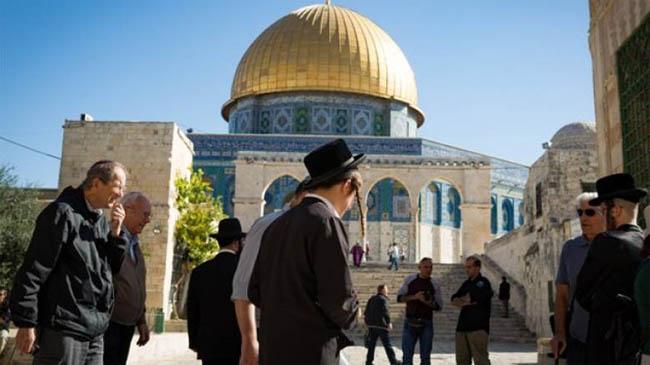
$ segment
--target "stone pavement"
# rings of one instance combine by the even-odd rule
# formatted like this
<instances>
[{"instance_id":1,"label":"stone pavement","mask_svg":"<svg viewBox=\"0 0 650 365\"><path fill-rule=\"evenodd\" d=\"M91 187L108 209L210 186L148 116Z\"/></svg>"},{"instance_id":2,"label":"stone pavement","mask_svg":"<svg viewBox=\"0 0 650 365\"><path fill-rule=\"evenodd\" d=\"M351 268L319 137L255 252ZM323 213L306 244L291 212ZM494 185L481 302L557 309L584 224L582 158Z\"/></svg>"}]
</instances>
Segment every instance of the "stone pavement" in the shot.
<instances>
[{"instance_id":1,"label":"stone pavement","mask_svg":"<svg viewBox=\"0 0 650 365\"><path fill-rule=\"evenodd\" d=\"M166 333L160 335L154 334L149 344L143 347L136 347L137 333L134 339L128 364L139 365L152 365L156 364L163 365L180 365L201 364L196 359L194 353L187 348L187 335L183 333ZM537 356L534 344L506 343L494 343L490 345L491 361L492 365L510 365L537 364ZM431 359L433 364L455 364L454 357L454 346L452 342L434 342L434 352ZM355 346L344 350L344 354L348 361L349 365L365 365L366 348ZM375 365L389 365L382 346L379 343L375 353ZM395 349L399 359L401 359L401 350ZM415 364L420 363L416 356Z\"/></svg>"}]
</instances>

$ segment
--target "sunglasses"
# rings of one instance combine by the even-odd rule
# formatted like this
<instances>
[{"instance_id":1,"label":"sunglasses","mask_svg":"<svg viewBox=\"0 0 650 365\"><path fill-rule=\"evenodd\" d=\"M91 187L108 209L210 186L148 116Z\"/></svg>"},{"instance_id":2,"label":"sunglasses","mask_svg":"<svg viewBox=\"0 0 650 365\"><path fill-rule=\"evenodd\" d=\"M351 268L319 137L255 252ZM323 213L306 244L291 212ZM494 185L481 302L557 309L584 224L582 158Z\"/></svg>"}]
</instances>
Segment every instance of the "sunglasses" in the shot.
<instances>
[{"instance_id":1,"label":"sunglasses","mask_svg":"<svg viewBox=\"0 0 650 365\"><path fill-rule=\"evenodd\" d=\"M592 209L577 209L577 213L580 218L583 214L589 217L592 217L597 214L596 210Z\"/></svg>"}]
</instances>

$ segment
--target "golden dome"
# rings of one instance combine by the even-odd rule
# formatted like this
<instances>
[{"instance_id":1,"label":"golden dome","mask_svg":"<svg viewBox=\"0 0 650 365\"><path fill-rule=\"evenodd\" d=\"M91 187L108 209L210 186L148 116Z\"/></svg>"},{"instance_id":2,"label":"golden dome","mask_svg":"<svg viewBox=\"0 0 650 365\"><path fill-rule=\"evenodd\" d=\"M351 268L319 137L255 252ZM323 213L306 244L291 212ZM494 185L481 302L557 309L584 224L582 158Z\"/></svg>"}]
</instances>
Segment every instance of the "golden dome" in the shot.
<instances>
[{"instance_id":1,"label":"golden dome","mask_svg":"<svg viewBox=\"0 0 650 365\"><path fill-rule=\"evenodd\" d=\"M300 91L329 91L354 93L401 101L409 105L415 112L418 125L423 123L424 115L417 107L417 90L414 74L402 51L389 35L367 18L351 10L326 4L308 6L294 11L268 27L250 46L240 61L233 81L230 100L222 107L222 114L227 121L230 107L242 97L272 93Z\"/></svg>"}]
</instances>

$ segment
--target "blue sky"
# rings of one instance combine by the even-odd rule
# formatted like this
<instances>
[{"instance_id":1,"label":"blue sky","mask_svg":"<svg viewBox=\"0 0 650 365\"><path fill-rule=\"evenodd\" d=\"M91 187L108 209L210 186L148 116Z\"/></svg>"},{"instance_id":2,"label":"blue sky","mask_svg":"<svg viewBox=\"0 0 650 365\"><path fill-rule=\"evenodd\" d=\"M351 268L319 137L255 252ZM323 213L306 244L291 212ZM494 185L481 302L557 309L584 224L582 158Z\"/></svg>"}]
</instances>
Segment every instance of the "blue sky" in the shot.
<instances>
[{"instance_id":1,"label":"blue sky","mask_svg":"<svg viewBox=\"0 0 650 365\"><path fill-rule=\"evenodd\" d=\"M233 75L238 62L249 45L266 27L289 12L314 2L294 0L184 1L98 1L0 0L0 136L61 156L62 124L65 119L77 119L82 112L90 113L97 120L175 121L183 127L202 132L226 133L227 125L220 115L220 107L228 98ZM370 18L391 35L404 51L415 72L419 91L419 104L427 119L418 136L530 165L542 152L541 143L551 138L555 131L570 122L594 119L591 61L588 48L588 0L425 1L421 0L333 0L334 4L350 8ZM0 140L0 164L12 165L23 183L32 183L45 187L56 187L58 179L59 161L17 147Z\"/></svg>"}]
</instances>

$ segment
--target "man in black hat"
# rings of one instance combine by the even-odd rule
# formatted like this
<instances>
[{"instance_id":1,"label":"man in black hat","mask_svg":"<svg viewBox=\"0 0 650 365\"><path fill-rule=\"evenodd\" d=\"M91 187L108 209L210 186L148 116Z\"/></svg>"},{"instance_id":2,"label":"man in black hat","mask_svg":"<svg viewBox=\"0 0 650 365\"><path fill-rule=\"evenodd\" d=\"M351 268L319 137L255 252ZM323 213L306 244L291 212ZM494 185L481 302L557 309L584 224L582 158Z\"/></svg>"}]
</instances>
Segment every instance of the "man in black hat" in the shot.
<instances>
[{"instance_id":1,"label":"man in black hat","mask_svg":"<svg viewBox=\"0 0 650 365\"><path fill-rule=\"evenodd\" d=\"M636 225L638 210L638 202L647 195L647 191L635 187L633 176L627 174L614 174L597 180L598 197L588 202L593 206L604 205L608 231L599 235L594 239L577 279L575 298L590 314L585 363L594 364L632 364L639 346L638 322L636 310L632 302L634 280L640 260L640 250L643 240L642 229Z\"/></svg>"},{"instance_id":2,"label":"man in black hat","mask_svg":"<svg viewBox=\"0 0 650 365\"><path fill-rule=\"evenodd\" d=\"M239 220L235 218L228 218L219 222L218 233L210 235L218 241L220 249L214 258L196 267L192 272L189 284L187 303L187 323L190 349L197 352L197 358L202 360L202 364L238 365L240 356L241 338L236 318L234 305L230 298L232 294L232 283L238 260L238 253L242 247L242 241L246 234L242 232Z\"/></svg>"},{"instance_id":3,"label":"man in black hat","mask_svg":"<svg viewBox=\"0 0 650 365\"><path fill-rule=\"evenodd\" d=\"M339 351L350 343L340 330L351 327L358 310L358 301L353 291L347 256L349 249L347 235L341 218L356 199L360 205L359 190L363 181L356 167L365 158L362 154L353 156L343 140L339 139L320 147L307 155L303 161L311 177L305 188L310 191L299 205L278 218L265 232L249 286L249 297L254 304L261 308L259 361L261 365L276 364L308 364L338 365Z\"/></svg>"}]
</instances>

